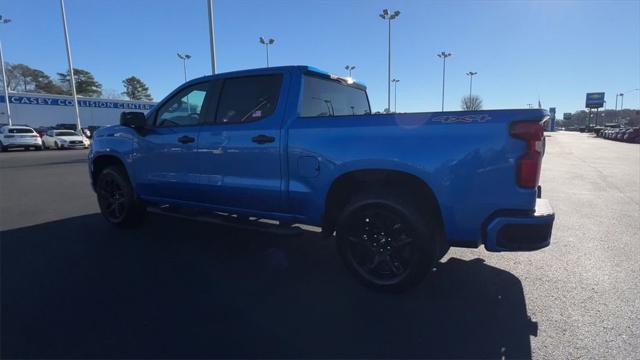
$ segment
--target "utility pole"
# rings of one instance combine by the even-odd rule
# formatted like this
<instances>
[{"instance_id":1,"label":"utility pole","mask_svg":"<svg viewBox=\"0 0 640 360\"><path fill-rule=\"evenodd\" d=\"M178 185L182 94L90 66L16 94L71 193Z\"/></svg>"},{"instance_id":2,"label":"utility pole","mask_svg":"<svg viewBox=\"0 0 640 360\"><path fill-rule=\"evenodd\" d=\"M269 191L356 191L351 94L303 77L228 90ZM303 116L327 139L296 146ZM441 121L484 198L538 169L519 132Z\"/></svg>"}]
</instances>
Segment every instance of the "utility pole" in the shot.
<instances>
[{"instance_id":1,"label":"utility pole","mask_svg":"<svg viewBox=\"0 0 640 360\"><path fill-rule=\"evenodd\" d=\"M12 120L10 106L6 76L1 40L0 41L0 61L2 70L4 94L6 107L8 122L9 126L13 125L12 124ZM0 24L6 24L12 21L11 19L3 18L0 14Z\"/></svg>"},{"instance_id":2,"label":"utility pole","mask_svg":"<svg viewBox=\"0 0 640 360\"><path fill-rule=\"evenodd\" d=\"M184 81L185 83L187 82L187 78L186 61L190 59L191 57L191 55L184 53L185 54L177 53L178 58L182 60L183 62Z\"/></svg>"},{"instance_id":3,"label":"utility pole","mask_svg":"<svg viewBox=\"0 0 640 360\"><path fill-rule=\"evenodd\" d=\"M81 127L79 110L76 90L74 72L72 61L72 57L71 52L67 26L65 9L64 4L64 0L60 0L63 26L65 41L69 70L70 78L70 82L75 110L76 118L77 132L82 136L82 131Z\"/></svg>"},{"instance_id":4,"label":"utility pole","mask_svg":"<svg viewBox=\"0 0 640 360\"><path fill-rule=\"evenodd\" d=\"M266 38L260 37L259 40L260 43L265 45L266 49L266 57L267 67L269 67L269 45L272 45L275 41L274 39L270 38L267 40L264 39Z\"/></svg>"},{"instance_id":5,"label":"utility pole","mask_svg":"<svg viewBox=\"0 0 640 360\"><path fill-rule=\"evenodd\" d=\"M442 87L442 100L441 111L444 111L444 107L445 87L445 80L446 62L446 58L447 58L453 55L444 51L443 51L439 54L437 54L437 56L443 59L443 66Z\"/></svg>"},{"instance_id":6,"label":"utility pole","mask_svg":"<svg viewBox=\"0 0 640 360\"><path fill-rule=\"evenodd\" d=\"M390 76L391 68L391 21L395 19L400 15L400 11L395 11L391 14L388 9L383 9L381 14L378 16L384 20L388 20L388 95L387 112L391 112L390 105L391 83L391 74Z\"/></svg>"},{"instance_id":7,"label":"utility pole","mask_svg":"<svg viewBox=\"0 0 640 360\"><path fill-rule=\"evenodd\" d=\"M209 29L209 37L210 47L211 63L212 75L216 74L216 62L215 47L214 24L213 1L214 0L208 0L208 7Z\"/></svg>"},{"instance_id":8,"label":"utility pole","mask_svg":"<svg viewBox=\"0 0 640 360\"><path fill-rule=\"evenodd\" d=\"M392 81L394 84L394 113L397 113L397 85L399 81L401 80L393 78Z\"/></svg>"},{"instance_id":9,"label":"utility pole","mask_svg":"<svg viewBox=\"0 0 640 360\"><path fill-rule=\"evenodd\" d=\"M351 78L352 76L352 69L353 71L356 67L357 66L347 65L344 67L346 68L344 69L348 71L348 77Z\"/></svg>"},{"instance_id":10,"label":"utility pole","mask_svg":"<svg viewBox=\"0 0 640 360\"><path fill-rule=\"evenodd\" d=\"M479 73L470 71L470 72L465 73L470 77L470 84L469 97L471 97L472 93L472 84L473 76L478 74Z\"/></svg>"}]
</instances>

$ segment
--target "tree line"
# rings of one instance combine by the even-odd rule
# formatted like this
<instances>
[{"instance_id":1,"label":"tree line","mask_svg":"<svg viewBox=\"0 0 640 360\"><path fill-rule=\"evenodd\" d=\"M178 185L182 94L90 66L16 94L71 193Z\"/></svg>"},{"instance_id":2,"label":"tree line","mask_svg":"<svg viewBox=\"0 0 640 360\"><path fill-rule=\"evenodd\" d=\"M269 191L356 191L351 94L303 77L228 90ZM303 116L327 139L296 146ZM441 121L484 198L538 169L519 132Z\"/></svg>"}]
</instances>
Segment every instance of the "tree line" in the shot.
<instances>
[{"instance_id":1,"label":"tree line","mask_svg":"<svg viewBox=\"0 0 640 360\"><path fill-rule=\"evenodd\" d=\"M71 95L70 75L69 71L56 73L57 78L54 80L49 75L42 71L28 66L24 64L17 64L5 63L7 87L11 92L42 93L60 95ZM95 79L92 73L84 69L74 68L74 75L77 95L87 97L101 97L103 94L103 87L101 83ZM124 91L120 94L131 100L137 100L152 101L148 86L139 78L135 76L130 76L122 81Z\"/></svg>"},{"instance_id":2,"label":"tree line","mask_svg":"<svg viewBox=\"0 0 640 360\"><path fill-rule=\"evenodd\" d=\"M582 109L571 114L570 118L566 119L563 119L563 114L556 114L558 126L566 127L586 127L588 123L591 126L595 126L597 118L598 127L606 124L617 123L621 123L627 126L640 126L640 111L630 109L614 110L608 109L599 111L596 116L596 110L591 111L591 117L588 112Z\"/></svg>"}]
</instances>

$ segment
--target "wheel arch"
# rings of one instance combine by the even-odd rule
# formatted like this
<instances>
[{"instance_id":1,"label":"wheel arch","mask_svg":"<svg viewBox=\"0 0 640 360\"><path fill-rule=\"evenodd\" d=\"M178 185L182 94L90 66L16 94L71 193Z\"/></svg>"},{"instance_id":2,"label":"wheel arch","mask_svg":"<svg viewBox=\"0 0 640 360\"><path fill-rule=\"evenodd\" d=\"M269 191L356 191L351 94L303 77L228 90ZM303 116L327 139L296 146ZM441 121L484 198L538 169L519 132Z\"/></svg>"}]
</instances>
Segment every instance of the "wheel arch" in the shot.
<instances>
[{"instance_id":1,"label":"wheel arch","mask_svg":"<svg viewBox=\"0 0 640 360\"><path fill-rule=\"evenodd\" d=\"M113 154L101 154L92 159L91 164L91 176L92 184L96 183L98 175L105 169L110 166L121 166L126 172L127 168L124 162L117 156Z\"/></svg>"},{"instance_id":2,"label":"wheel arch","mask_svg":"<svg viewBox=\"0 0 640 360\"><path fill-rule=\"evenodd\" d=\"M421 178L406 171L387 169L358 169L341 174L332 183L326 195L322 225L323 233L330 235L335 229L336 222L341 210L347 205L353 194L364 191L384 190L389 191L400 191L410 194L420 206L425 206L425 209L436 216L436 220L444 231L445 226L440 204L435 193L429 184Z\"/></svg>"}]
</instances>

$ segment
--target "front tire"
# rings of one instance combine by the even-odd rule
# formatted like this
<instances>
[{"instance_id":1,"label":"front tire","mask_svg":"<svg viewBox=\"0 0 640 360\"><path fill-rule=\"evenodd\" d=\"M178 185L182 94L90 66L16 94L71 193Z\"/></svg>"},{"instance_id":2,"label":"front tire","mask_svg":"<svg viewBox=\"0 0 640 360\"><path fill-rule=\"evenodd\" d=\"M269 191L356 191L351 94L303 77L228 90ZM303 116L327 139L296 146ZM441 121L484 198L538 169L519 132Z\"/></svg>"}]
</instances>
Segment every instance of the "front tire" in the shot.
<instances>
[{"instance_id":1,"label":"front tire","mask_svg":"<svg viewBox=\"0 0 640 360\"><path fill-rule=\"evenodd\" d=\"M96 188L98 203L102 214L105 219L114 226L123 227L134 227L142 223L146 214L146 209L143 203L137 199L125 170L120 166L111 166L103 170L98 176L96 184Z\"/></svg>"},{"instance_id":2,"label":"front tire","mask_svg":"<svg viewBox=\"0 0 640 360\"><path fill-rule=\"evenodd\" d=\"M336 231L338 251L347 268L366 286L384 292L403 292L419 284L430 270L438 259L437 238L439 222L428 212L415 205L410 197L397 194L385 194L381 191L357 196L346 206L337 223Z\"/></svg>"}]
</instances>

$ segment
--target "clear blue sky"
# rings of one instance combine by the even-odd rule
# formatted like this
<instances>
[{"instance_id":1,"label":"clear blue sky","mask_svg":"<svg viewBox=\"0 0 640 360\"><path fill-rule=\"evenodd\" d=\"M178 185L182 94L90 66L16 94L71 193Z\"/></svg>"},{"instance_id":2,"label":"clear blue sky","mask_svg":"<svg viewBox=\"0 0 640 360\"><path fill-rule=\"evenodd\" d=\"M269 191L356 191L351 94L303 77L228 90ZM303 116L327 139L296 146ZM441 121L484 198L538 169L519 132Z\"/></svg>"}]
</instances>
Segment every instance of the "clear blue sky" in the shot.
<instances>
[{"instance_id":1,"label":"clear blue sky","mask_svg":"<svg viewBox=\"0 0 640 360\"><path fill-rule=\"evenodd\" d=\"M440 109L442 62L435 55L443 49L454 54L447 62L446 110L458 110L460 100L468 91L468 70L480 73L474 79L474 93L481 95L486 108L514 108L537 102L539 95L544 107L557 106L559 114L583 108L586 91L605 91L609 107L613 108L616 92L640 88L640 1L378 1L374 0L348 1L263 1L215 0L217 60L220 72L265 66L265 50L258 42L258 36L274 37L276 41L271 50L271 65L308 64L342 75L346 64L356 64L353 76L368 86L374 111L386 107L387 23L377 16L384 7L403 12L392 24L392 76L401 80L398 86L398 111L435 111ZM177 51L190 53L193 57L188 66L189 77L209 74L209 57L206 0L169 1L165 0L66 0L68 22L75 67L90 70L106 89L122 91L121 80L135 74L148 84L155 99L160 99L183 81L182 64L176 56ZM59 5L55 0L3 1L0 13L14 22L0 27L6 62L27 64L53 75L67 68ZM640 108L640 97L638 91L625 95L625 108Z\"/></svg>"}]
</instances>

